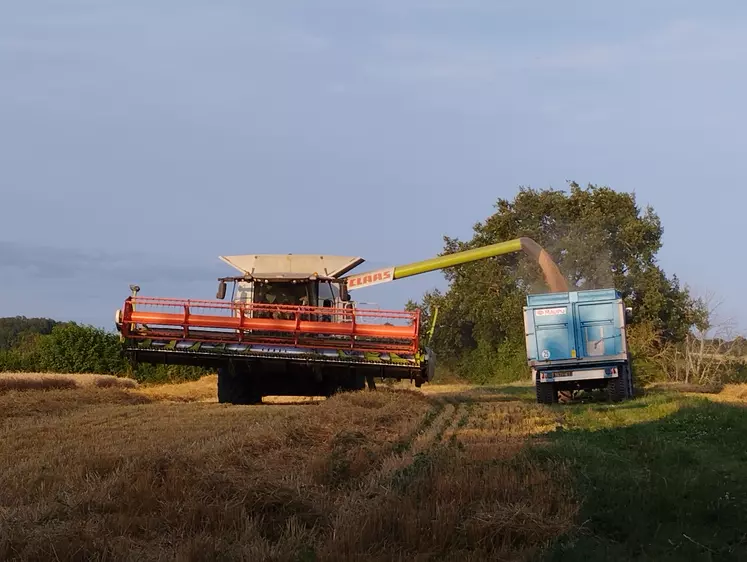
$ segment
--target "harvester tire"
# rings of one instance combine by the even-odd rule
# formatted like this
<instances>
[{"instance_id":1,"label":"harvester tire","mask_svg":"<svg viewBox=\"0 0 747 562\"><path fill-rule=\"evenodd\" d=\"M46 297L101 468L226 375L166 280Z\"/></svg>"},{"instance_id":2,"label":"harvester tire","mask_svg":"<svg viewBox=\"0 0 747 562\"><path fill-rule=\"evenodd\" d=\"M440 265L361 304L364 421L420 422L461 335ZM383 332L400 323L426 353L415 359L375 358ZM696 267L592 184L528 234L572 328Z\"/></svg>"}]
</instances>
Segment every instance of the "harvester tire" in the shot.
<instances>
[{"instance_id":1,"label":"harvester tire","mask_svg":"<svg viewBox=\"0 0 747 562\"><path fill-rule=\"evenodd\" d=\"M251 379L248 373L244 372L232 372L227 368L218 368L218 387L217 391L219 403L223 403L240 405L262 404L262 395L254 390Z\"/></svg>"},{"instance_id":2,"label":"harvester tire","mask_svg":"<svg viewBox=\"0 0 747 562\"><path fill-rule=\"evenodd\" d=\"M544 404L552 404L558 402L558 393L555 389L554 384L550 382L536 382L536 393L537 403Z\"/></svg>"},{"instance_id":3,"label":"harvester tire","mask_svg":"<svg viewBox=\"0 0 747 562\"><path fill-rule=\"evenodd\" d=\"M365 390L366 386L366 380L365 375L356 373L355 372L352 376L348 385L349 390L354 391L360 391Z\"/></svg>"},{"instance_id":4,"label":"harvester tire","mask_svg":"<svg viewBox=\"0 0 747 562\"><path fill-rule=\"evenodd\" d=\"M339 382L331 380L333 381L326 381L323 385L323 394L327 399L337 394L342 390L345 390L342 385L341 386Z\"/></svg>"}]
</instances>

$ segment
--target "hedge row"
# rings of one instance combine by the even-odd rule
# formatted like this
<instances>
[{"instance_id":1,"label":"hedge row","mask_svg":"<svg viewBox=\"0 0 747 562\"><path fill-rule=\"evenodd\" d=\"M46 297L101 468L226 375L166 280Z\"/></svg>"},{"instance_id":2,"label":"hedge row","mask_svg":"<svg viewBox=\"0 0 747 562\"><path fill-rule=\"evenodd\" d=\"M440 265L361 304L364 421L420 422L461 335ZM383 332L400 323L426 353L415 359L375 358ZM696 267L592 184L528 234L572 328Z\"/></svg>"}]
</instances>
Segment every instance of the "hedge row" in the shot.
<instances>
[{"instance_id":1,"label":"hedge row","mask_svg":"<svg viewBox=\"0 0 747 562\"><path fill-rule=\"evenodd\" d=\"M130 377L142 382L171 382L195 380L209 372L197 367L156 365L143 364L133 369L121 354L119 336L101 329L72 322L55 324L47 334L31 330L22 331L14 335L13 339L0 350L0 371L13 372L96 373Z\"/></svg>"}]
</instances>

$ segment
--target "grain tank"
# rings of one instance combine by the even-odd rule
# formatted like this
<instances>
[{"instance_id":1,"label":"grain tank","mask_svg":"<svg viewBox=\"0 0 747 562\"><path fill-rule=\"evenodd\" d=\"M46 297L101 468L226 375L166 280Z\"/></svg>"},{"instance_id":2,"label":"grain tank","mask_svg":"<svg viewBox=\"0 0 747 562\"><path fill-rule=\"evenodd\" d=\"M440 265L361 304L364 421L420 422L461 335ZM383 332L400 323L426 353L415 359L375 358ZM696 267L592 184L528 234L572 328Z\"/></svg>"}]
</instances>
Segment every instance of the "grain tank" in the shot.
<instances>
[{"instance_id":1,"label":"grain tank","mask_svg":"<svg viewBox=\"0 0 747 562\"><path fill-rule=\"evenodd\" d=\"M542 403L553 403L571 396L574 391L604 388L608 393L610 400L618 401L633 397L633 380L626 336L626 326L631 310L626 308L619 292L614 289L600 289L527 295L524 317L527 357L536 388L537 402Z\"/></svg>"}]
</instances>

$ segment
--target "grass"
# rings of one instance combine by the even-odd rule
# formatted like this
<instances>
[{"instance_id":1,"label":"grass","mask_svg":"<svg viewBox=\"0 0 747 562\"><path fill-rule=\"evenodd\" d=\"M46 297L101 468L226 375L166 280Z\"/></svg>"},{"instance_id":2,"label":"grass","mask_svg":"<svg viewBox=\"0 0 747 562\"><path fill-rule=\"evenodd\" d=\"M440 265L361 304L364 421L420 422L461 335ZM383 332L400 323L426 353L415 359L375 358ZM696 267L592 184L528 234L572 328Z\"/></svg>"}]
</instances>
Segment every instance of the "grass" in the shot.
<instances>
[{"instance_id":1,"label":"grass","mask_svg":"<svg viewBox=\"0 0 747 562\"><path fill-rule=\"evenodd\" d=\"M260 406L225 406L216 403L214 376L178 385L130 387L107 386L75 376L75 385L7 383L0 396L0 560L271 560L275 561L382 560L746 560L747 508L747 386L726 386L717 393L696 392L691 388L657 390L632 402L542 406L535 404L532 386L474 387L462 384L389 388L297 403L281 398Z\"/></svg>"},{"instance_id":2,"label":"grass","mask_svg":"<svg viewBox=\"0 0 747 562\"><path fill-rule=\"evenodd\" d=\"M536 455L558 463L558 458L570 462L578 494L583 500L580 512L581 527L557 542L547 560L747 560L747 410L744 403L745 390L732 387L722 396L709 397L692 391L655 393L630 403L612 406L594 405L567 409L564 413L565 422L562 430L554 432L548 445L536 450Z\"/></svg>"}]
</instances>

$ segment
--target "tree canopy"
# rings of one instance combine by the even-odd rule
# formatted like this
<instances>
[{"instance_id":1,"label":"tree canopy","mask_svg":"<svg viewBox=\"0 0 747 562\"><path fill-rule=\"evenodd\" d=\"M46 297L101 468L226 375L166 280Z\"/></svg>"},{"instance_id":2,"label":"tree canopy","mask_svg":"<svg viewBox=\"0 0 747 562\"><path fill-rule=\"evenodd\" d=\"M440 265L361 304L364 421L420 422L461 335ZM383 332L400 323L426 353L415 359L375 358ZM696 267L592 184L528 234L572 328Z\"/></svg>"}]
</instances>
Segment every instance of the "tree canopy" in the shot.
<instances>
[{"instance_id":1,"label":"tree canopy","mask_svg":"<svg viewBox=\"0 0 747 562\"><path fill-rule=\"evenodd\" d=\"M604 186L588 185L585 189L571 181L568 191L521 188L513 200L498 199L493 214L473 227L474 233L470 241L462 241L446 236L443 255L525 236L532 238L549 252L566 278L571 289L617 288L622 294L627 305L634 308L634 323L647 322L659 333L663 341L681 341L691 327L705 321L703 306L681 287L676 276L668 277L657 263L663 229L659 218L651 207L639 208L634 194L619 192ZM475 376L475 370L483 372L478 378L497 378L484 371L496 363L511 364L517 368L525 368L522 309L527 293L548 291L538 265L522 254L510 254L462 265L443 271L450 286L444 294L438 291L426 293L420 304L408 303L408 307L419 306L427 323L436 305L439 310L432 345L437 357L451 369ZM515 361L507 360L507 355L514 356Z\"/></svg>"},{"instance_id":2,"label":"tree canopy","mask_svg":"<svg viewBox=\"0 0 747 562\"><path fill-rule=\"evenodd\" d=\"M38 334L43 335L51 333L54 326L59 323L49 318L29 318L22 316L0 318L0 350L6 350L15 345L24 338L32 334Z\"/></svg>"}]
</instances>

